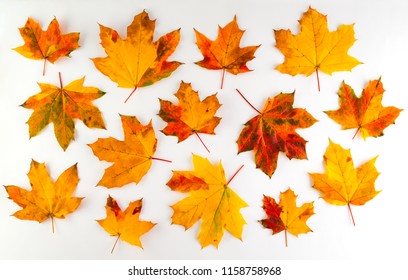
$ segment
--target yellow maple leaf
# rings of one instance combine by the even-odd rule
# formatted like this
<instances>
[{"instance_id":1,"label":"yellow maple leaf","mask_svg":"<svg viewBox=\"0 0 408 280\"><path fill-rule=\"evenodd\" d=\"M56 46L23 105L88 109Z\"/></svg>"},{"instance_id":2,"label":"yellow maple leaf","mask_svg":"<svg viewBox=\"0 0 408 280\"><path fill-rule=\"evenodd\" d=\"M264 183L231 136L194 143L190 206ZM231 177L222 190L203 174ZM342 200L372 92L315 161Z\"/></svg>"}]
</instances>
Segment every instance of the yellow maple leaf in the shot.
<instances>
[{"instance_id":1,"label":"yellow maple leaf","mask_svg":"<svg viewBox=\"0 0 408 280\"><path fill-rule=\"evenodd\" d=\"M151 121L146 125L141 124L136 117L130 116L125 116L121 115L122 125L124 133L124 140L119 140L111 137L107 138L101 138L89 145L94 153L99 159L115 163L106 169L104 174L98 185L104 186L108 188L119 187L134 182L137 184L148 171L150 169L153 159L167 161L169 161L153 157L157 145L157 141Z\"/></svg>"},{"instance_id":2,"label":"yellow maple leaf","mask_svg":"<svg viewBox=\"0 0 408 280\"><path fill-rule=\"evenodd\" d=\"M23 208L12 215L23 220L34 220L41 223L49 218L52 220L52 230L54 233L54 218L64 219L69 214L76 210L79 206L83 198L75 197L71 197L76 188L79 181L76 164L64 171L54 184L47 171L44 163L39 163L32 160L28 174L32 190L31 191L15 186L5 186L10 199Z\"/></svg>"},{"instance_id":3,"label":"yellow maple leaf","mask_svg":"<svg viewBox=\"0 0 408 280\"><path fill-rule=\"evenodd\" d=\"M306 223L306 222L314 213L314 209L313 202L306 203L299 207L296 204L297 195L289 187L285 192L281 192L279 205L275 202L274 198L268 196L264 196L263 205L264 210L267 215L267 218L260 221L263 226L272 230L274 235L284 230L285 232L285 240L286 246L288 246L287 231L297 237L300 234L304 234L312 231Z\"/></svg>"},{"instance_id":4,"label":"yellow maple leaf","mask_svg":"<svg viewBox=\"0 0 408 280\"><path fill-rule=\"evenodd\" d=\"M172 223L184 226L186 230L196 223L200 219L202 220L198 237L198 239L202 247L213 245L217 247L223 236L225 229L235 237L241 239L244 224L246 223L239 210L247 205L228 185L237 173L227 182L222 164L214 165L209 162L208 159L193 154L193 159L194 171L173 171L173 175L167 184L172 190L186 192L190 195L172 206L174 213L172 217Z\"/></svg>"},{"instance_id":5,"label":"yellow maple leaf","mask_svg":"<svg viewBox=\"0 0 408 280\"><path fill-rule=\"evenodd\" d=\"M144 11L135 16L133 22L127 27L127 38L123 39L119 36L118 32L108 27L100 25L100 32L101 44L104 48L108 57L92 59L97 69L113 81L117 83L119 87L128 88L133 88L132 92L126 100L125 103L138 87L142 87L150 85L163 78L167 77L183 63L175 61L166 61L175 50L180 40L180 30L176 30L160 37L157 41L153 42L153 38L155 26L155 20L150 20L147 13Z\"/></svg>"},{"instance_id":6,"label":"yellow maple leaf","mask_svg":"<svg viewBox=\"0 0 408 280\"><path fill-rule=\"evenodd\" d=\"M330 75L336 71L349 71L356 66L362 63L347 53L349 49L355 42L353 25L341 25L336 31L330 32L327 25L327 16L323 15L313 8L309 7L300 20L300 31L298 35L293 35L290 30L275 30L276 47L280 50L285 57L285 61L275 68L282 73L293 75L304 74L308 76L315 72L317 76L319 92L320 90L320 84L318 75L319 71Z\"/></svg>"},{"instance_id":7,"label":"yellow maple leaf","mask_svg":"<svg viewBox=\"0 0 408 280\"><path fill-rule=\"evenodd\" d=\"M115 199L109 196L105 207L106 211L106 218L97 221L101 227L102 227L112 236L117 236L117 238L112 249L111 253L112 253L119 239L129 243L129 244L137 246L143 248L140 240L140 236L151 230L151 228L156 224L148 221L142 221L139 219L140 213L142 209L142 199L131 202L124 212L122 211Z\"/></svg>"},{"instance_id":8,"label":"yellow maple leaf","mask_svg":"<svg viewBox=\"0 0 408 280\"><path fill-rule=\"evenodd\" d=\"M324 161L326 170L326 174L311 173L310 175L314 183L313 187L321 193L324 200L331 204L341 206L347 205L354 225L355 223L350 204L357 205L363 205L368 201L374 198L380 191L375 191L375 181L380 174L375 167L376 156L360 166L356 169L354 166L350 151L349 149L345 149L339 145L329 140L329 145L324 155Z\"/></svg>"}]
</instances>

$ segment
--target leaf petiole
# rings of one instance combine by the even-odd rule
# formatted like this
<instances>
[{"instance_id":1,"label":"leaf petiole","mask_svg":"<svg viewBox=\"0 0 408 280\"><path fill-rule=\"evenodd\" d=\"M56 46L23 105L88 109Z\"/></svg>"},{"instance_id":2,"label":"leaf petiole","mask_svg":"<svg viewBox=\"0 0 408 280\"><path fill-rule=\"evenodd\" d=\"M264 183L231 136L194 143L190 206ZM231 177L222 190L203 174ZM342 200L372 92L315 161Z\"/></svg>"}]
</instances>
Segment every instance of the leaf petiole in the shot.
<instances>
[{"instance_id":1,"label":"leaf petiole","mask_svg":"<svg viewBox=\"0 0 408 280\"><path fill-rule=\"evenodd\" d=\"M241 165L241 166L234 174L229 180L227 183L227 186L234 178L241 170L244 166L244 164Z\"/></svg>"},{"instance_id":2,"label":"leaf petiole","mask_svg":"<svg viewBox=\"0 0 408 280\"><path fill-rule=\"evenodd\" d=\"M349 212L351 216L354 227L356 225L355 222L351 208L350 203L347 204Z\"/></svg>"},{"instance_id":3,"label":"leaf petiole","mask_svg":"<svg viewBox=\"0 0 408 280\"><path fill-rule=\"evenodd\" d=\"M126 103L137 89L137 86L135 86L135 88L133 90L124 102L125 103Z\"/></svg>"},{"instance_id":4,"label":"leaf petiole","mask_svg":"<svg viewBox=\"0 0 408 280\"><path fill-rule=\"evenodd\" d=\"M316 67L316 71L315 69L316 73L317 80L318 86L318 90L320 93L320 85L319 72L317 68Z\"/></svg>"},{"instance_id":5,"label":"leaf petiole","mask_svg":"<svg viewBox=\"0 0 408 280\"><path fill-rule=\"evenodd\" d=\"M120 237L120 234L118 234L118 236L115 241L115 242L111 251L111 255L112 254L117 244Z\"/></svg>"},{"instance_id":6,"label":"leaf petiole","mask_svg":"<svg viewBox=\"0 0 408 280\"><path fill-rule=\"evenodd\" d=\"M194 132L195 134L198 138L209 154L210 152L210 151L201 138L197 132L196 131Z\"/></svg>"},{"instance_id":7,"label":"leaf petiole","mask_svg":"<svg viewBox=\"0 0 408 280\"><path fill-rule=\"evenodd\" d=\"M251 104L245 97L237 88L236 90L247 103L248 104L257 112L261 115L262 113Z\"/></svg>"},{"instance_id":8,"label":"leaf petiole","mask_svg":"<svg viewBox=\"0 0 408 280\"><path fill-rule=\"evenodd\" d=\"M170 163L173 161L169 160L160 158L152 157L150 158L153 160L157 160L166 162Z\"/></svg>"}]
</instances>

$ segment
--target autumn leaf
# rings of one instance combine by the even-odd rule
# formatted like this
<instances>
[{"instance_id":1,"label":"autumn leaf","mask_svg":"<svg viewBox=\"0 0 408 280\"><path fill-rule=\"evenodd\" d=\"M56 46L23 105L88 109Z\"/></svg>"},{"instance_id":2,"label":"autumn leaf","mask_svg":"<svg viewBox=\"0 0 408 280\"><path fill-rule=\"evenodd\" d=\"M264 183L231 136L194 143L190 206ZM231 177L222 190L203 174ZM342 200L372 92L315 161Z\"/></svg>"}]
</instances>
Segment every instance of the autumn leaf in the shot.
<instances>
[{"instance_id":1,"label":"autumn leaf","mask_svg":"<svg viewBox=\"0 0 408 280\"><path fill-rule=\"evenodd\" d=\"M282 231L285 231L285 240L286 246L288 246L287 231L297 237L300 234L305 234L312 231L306 223L309 218L314 214L314 209L313 202L305 203L301 207L297 207L296 203L297 195L289 188L285 192L281 192L279 205L277 204L274 198L264 195L263 203L263 207L266 214L267 218L260 221L263 226L272 230L273 234L276 234Z\"/></svg>"},{"instance_id":2,"label":"autumn leaf","mask_svg":"<svg viewBox=\"0 0 408 280\"><path fill-rule=\"evenodd\" d=\"M133 88L132 92L126 100L126 102L138 87L148 86L158 81L171 75L182 63L175 61L166 61L175 50L180 40L180 30L176 30L160 37L157 41L153 42L153 38L155 26L155 20L150 20L147 13L145 11L135 16L133 22L127 27L127 38L122 39L116 30L100 25L100 32L101 44L105 50L107 57L101 58L93 58L92 60L99 71L108 77L120 87L125 88Z\"/></svg>"},{"instance_id":3,"label":"autumn leaf","mask_svg":"<svg viewBox=\"0 0 408 280\"><path fill-rule=\"evenodd\" d=\"M47 60L53 63L60 58L64 56L69 56L70 53L79 47L78 43L79 37L79 33L61 34L59 23L55 17L49 25L46 31L42 30L40 25L36 21L29 17L24 27L18 28L25 44L13 49L27 58L39 60L44 58L43 75L45 74L45 66Z\"/></svg>"},{"instance_id":4,"label":"autumn leaf","mask_svg":"<svg viewBox=\"0 0 408 280\"><path fill-rule=\"evenodd\" d=\"M218 100L216 94L209 96L202 101L201 102L197 91L193 90L190 83L181 82L180 86L175 95L179 101L178 106L170 102L171 101L160 100L161 109L160 110L159 115L164 121L168 123L166 127L161 131L167 135L172 135L178 137L179 142L183 141L193 134L196 134L197 136L209 153L209 150L200 137L198 133L215 134L214 130L220 122L221 118L215 116L216 112L221 105Z\"/></svg>"},{"instance_id":5,"label":"autumn leaf","mask_svg":"<svg viewBox=\"0 0 408 280\"><path fill-rule=\"evenodd\" d=\"M323 157L326 170L326 174L313 173L309 173L314 183L313 187L321 193L324 200L331 204L341 206L347 205L354 225L355 223L350 205L363 205L368 201L374 198L380 191L375 191L375 181L380 173L377 170L375 166L376 157L363 164L356 169L354 166L350 151L333 142L329 138L329 145Z\"/></svg>"},{"instance_id":6,"label":"autumn leaf","mask_svg":"<svg viewBox=\"0 0 408 280\"><path fill-rule=\"evenodd\" d=\"M196 43L204 58L203 60L196 62L196 64L202 67L213 70L222 70L221 90L223 88L224 76L226 71L235 75L251 71L247 66L246 63L254 58L254 54L259 46L251 46L240 48L240 41L245 31L240 29L239 29L235 16L233 20L223 28L219 26L217 39L213 41L209 39L204 35L195 29L196 39L197 39Z\"/></svg>"},{"instance_id":7,"label":"autumn leaf","mask_svg":"<svg viewBox=\"0 0 408 280\"><path fill-rule=\"evenodd\" d=\"M148 171L150 169L153 159L167 161L162 159L153 157L156 148L157 142L151 121L146 125L141 124L136 117L130 116L121 116L122 125L124 133L124 140L119 140L111 137L107 138L101 138L89 145L94 153L100 160L103 160L114 163L106 169L104 174L98 185L109 188L118 187L134 182L137 184Z\"/></svg>"},{"instance_id":8,"label":"autumn leaf","mask_svg":"<svg viewBox=\"0 0 408 280\"><path fill-rule=\"evenodd\" d=\"M260 169L271 178L276 169L279 152L283 152L290 159L294 158L299 159L307 159L306 148L305 146L307 141L297 134L295 129L300 128L308 128L316 122L316 119L304 109L298 108L293 108L294 93L281 93L274 97L267 100L262 111L258 110L248 102L239 90L236 91L245 99L252 108L256 110L259 114L248 121L244 126L237 141L238 147L238 153L253 150L255 155L255 159L256 167Z\"/></svg>"},{"instance_id":9,"label":"autumn leaf","mask_svg":"<svg viewBox=\"0 0 408 280\"><path fill-rule=\"evenodd\" d=\"M190 195L172 206L174 213L172 217L172 223L184 226L186 230L196 223L200 219L202 219L198 236L198 240L203 248L209 245L213 245L217 247L222 238L225 229L236 238L241 239L242 232L245 221L240 212L240 209L248 205L228 186L231 181L243 166L234 174L228 182L226 180L224 170L221 162L217 165L210 164L209 160L193 154L193 160L194 170L190 171L173 171L173 175L167 184L173 191L187 192Z\"/></svg>"},{"instance_id":10,"label":"autumn leaf","mask_svg":"<svg viewBox=\"0 0 408 280\"><path fill-rule=\"evenodd\" d=\"M12 215L21 220L33 220L41 223L49 218L52 220L52 230L54 233L54 218L63 219L69 214L75 211L80 204L83 198L75 197L71 197L76 188L79 181L77 169L77 163L63 172L55 183L51 178L44 163L38 163L32 159L28 176L32 189L31 191L15 186L5 186L10 199L23 208Z\"/></svg>"},{"instance_id":11,"label":"autumn leaf","mask_svg":"<svg viewBox=\"0 0 408 280\"><path fill-rule=\"evenodd\" d=\"M46 127L50 123L54 123L54 133L60 146L65 151L74 138L75 130L75 119L80 119L88 128L98 128L105 129L105 125L101 113L98 108L93 105L92 100L99 98L106 93L94 87L83 87L85 77L74 81L64 87L62 84L61 75L60 73L60 87L48 84L39 83L40 92L26 100L21 106L28 109L33 109L34 111L27 122L29 126L29 134L30 138L35 136Z\"/></svg>"},{"instance_id":12,"label":"autumn leaf","mask_svg":"<svg viewBox=\"0 0 408 280\"><path fill-rule=\"evenodd\" d=\"M359 132L361 136L365 139L370 136L377 137L383 135L383 130L390 125L394 123L402 109L390 106L388 107L383 107L381 103L383 98L384 90L381 78L377 80L370 81L363 91L361 97L357 97L354 91L350 86L343 82L338 93L340 105L339 109L325 112L328 116L341 125L343 130L347 129L358 128L354 136Z\"/></svg>"},{"instance_id":13,"label":"autumn leaf","mask_svg":"<svg viewBox=\"0 0 408 280\"><path fill-rule=\"evenodd\" d=\"M362 63L348 54L348 50L355 43L354 32L354 24L348 25L342 25L335 31L329 31L327 21L327 16L323 15L313 8L309 7L308 11L304 13L299 22L300 26L300 33L294 36L290 30L275 30L276 47L280 50L285 57L285 61L275 68L282 73L293 75L304 74L308 76L315 72L317 77L319 92L320 90L319 71L330 75L336 71L349 71L353 68Z\"/></svg>"},{"instance_id":14,"label":"autumn leaf","mask_svg":"<svg viewBox=\"0 0 408 280\"><path fill-rule=\"evenodd\" d=\"M143 221L139 218L142 208L142 199L131 202L124 212L122 211L115 199L109 196L105 207L106 211L106 219L96 220L102 228L112 236L117 236L117 238L112 249L111 253L113 253L115 247L119 239L120 239L130 244L143 248L139 238L150 230L156 224L148 221Z\"/></svg>"}]
</instances>

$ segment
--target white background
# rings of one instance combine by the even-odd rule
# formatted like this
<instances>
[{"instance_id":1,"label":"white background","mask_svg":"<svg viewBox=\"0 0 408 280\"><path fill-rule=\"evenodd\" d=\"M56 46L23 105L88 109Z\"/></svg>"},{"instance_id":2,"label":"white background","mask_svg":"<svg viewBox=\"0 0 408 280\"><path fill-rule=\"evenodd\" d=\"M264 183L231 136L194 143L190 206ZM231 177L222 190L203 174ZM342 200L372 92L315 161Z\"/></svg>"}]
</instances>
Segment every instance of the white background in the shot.
<instances>
[{"instance_id":1,"label":"white background","mask_svg":"<svg viewBox=\"0 0 408 280\"><path fill-rule=\"evenodd\" d=\"M322 111L338 109L337 91L343 79L359 94L369 80L381 77L385 88L384 105L407 109L406 75L408 37L406 21L407 1L252 0L224 0L86 1L66 1L2 0L0 6L0 184L20 186L29 189L27 174L31 159L45 163L54 180L68 167L78 162L80 182L74 195L85 198L79 208L64 220L56 220L56 232L52 234L50 220L43 223L19 220L11 216L19 207L8 198L4 188L0 188L0 259L284 259L297 260L350 259L389 260L408 250L406 234L407 168L405 163L408 153L406 146L407 115L404 110L394 124L387 128L383 137L364 140L359 136L352 140L355 130L343 130ZM171 170L192 169L191 153L206 157L214 163L222 160L228 179L242 165L246 165L230 185L250 206L241 211L246 221L241 242L226 232L217 250L213 245L202 249L197 239L199 222L186 232L182 226L171 225L172 206L184 196L171 191L166 185L172 174ZM156 21L155 39L175 29L181 28L181 42L171 58L185 63L168 78L139 90L127 103L123 102L132 89L122 89L97 70L89 58L106 56L100 44L98 23L116 29L122 37L126 37L126 28L144 8ZM337 72L330 76L321 73L321 93L317 91L316 77L284 75L273 69L283 61L283 56L274 46L273 29L291 29L295 34L299 31L298 21L309 5L328 16L329 29L334 30L341 24L355 24L356 42L348 53L364 63L347 72ZM307 141L308 160L289 160L280 153L277 170L271 179L255 167L252 151L237 155L236 141L244 123L256 114L234 90L240 89L256 108L261 109L266 99L279 93L296 91L294 107L305 108L319 121L310 128L297 130ZM29 97L39 92L38 82L58 85L58 71L62 74L64 85L86 75L85 85L97 87L108 93L95 102L102 112L108 130L88 129L80 121L76 121L76 138L65 152L58 146L51 124L33 139L29 139L27 121L32 112L19 106ZM152 119L159 145L154 156L173 160L171 164L154 160L150 170L138 185L132 184L112 190L95 186L110 163L99 161L87 145L102 137L123 137L119 114L134 115L145 125ZM312 188L308 172L324 172L322 161L329 139L351 150L356 167L379 154L376 166L381 173L375 187L383 192L362 207L352 207L357 226L353 226L346 207L332 206L319 198L319 193ZM203 97L217 92L222 106L216 114L223 118L214 135L201 135L212 153L207 153L195 136L177 144L177 138L166 136L159 131L167 125L157 115L159 108L158 98L176 102L175 93L181 81L189 82ZM226 73L223 91L219 89L222 72L203 69L193 63L203 58L195 44L194 28L213 39L217 38L217 24L224 26L232 20L235 14L241 29L246 30L240 46L261 45L249 65L253 72L236 76ZM47 63L46 75L42 76L42 61L29 60L11 49L24 44L18 31L30 16L46 28L54 16L59 20L63 33L80 32L80 48L53 64ZM263 194L276 198L290 186L298 195L298 204L315 200L315 214L307 221L313 232L296 238L289 234L289 247L285 248L283 232L274 236L257 222L265 216L261 207ZM116 198L123 209L133 200L143 198L142 218L158 224L141 238L144 250L120 241L113 254L109 253L116 237L111 237L94 221L105 217L104 207L108 194Z\"/></svg>"}]
</instances>

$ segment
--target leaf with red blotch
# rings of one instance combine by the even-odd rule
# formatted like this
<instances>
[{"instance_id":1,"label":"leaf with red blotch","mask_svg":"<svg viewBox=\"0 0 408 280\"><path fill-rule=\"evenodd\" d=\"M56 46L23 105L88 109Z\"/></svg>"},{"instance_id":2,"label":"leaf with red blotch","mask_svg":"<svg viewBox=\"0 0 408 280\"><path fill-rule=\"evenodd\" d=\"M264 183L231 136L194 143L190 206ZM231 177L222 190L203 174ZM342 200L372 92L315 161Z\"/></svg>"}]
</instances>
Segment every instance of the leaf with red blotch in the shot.
<instances>
[{"instance_id":1,"label":"leaf with red blotch","mask_svg":"<svg viewBox=\"0 0 408 280\"><path fill-rule=\"evenodd\" d=\"M38 23L30 17L28 19L25 26L19 29L21 35L25 43L26 44L13 49L27 58L39 60L44 58L43 75L45 74L45 64L47 60L53 63L60 58L64 56L69 56L70 53L79 47L78 40L79 42L79 33L61 34L59 24L56 18L53 19L49 25L47 30L43 31Z\"/></svg>"},{"instance_id":2,"label":"leaf with red blotch","mask_svg":"<svg viewBox=\"0 0 408 280\"><path fill-rule=\"evenodd\" d=\"M207 97L202 101L199 100L198 92L194 91L190 83L181 82L179 89L175 95L179 101L178 106L170 102L171 101L160 100L160 111L158 115L165 121L167 122L167 126L161 131L167 135L173 135L178 137L179 142L183 141L193 134L197 136L209 153L209 150L197 133L215 134L214 130L221 120L222 119L214 115L221 105L218 100L215 94Z\"/></svg>"},{"instance_id":3,"label":"leaf with red blotch","mask_svg":"<svg viewBox=\"0 0 408 280\"><path fill-rule=\"evenodd\" d=\"M239 29L235 16L233 20L224 27L218 27L218 37L213 41L209 39L204 35L198 31L194 29L196 34L197 41L196 43L204 57L204 59L195 63L202 67L213 70L222 70L221 90L223 88L224 76L226 71L235 75L251 71L247 66L246 63L254 58L254 54L259 46L251 46L240 48L240 42L245 30Z\"/></svg>"},{"instance_id":4,"label":"leaf with red blotch","mask_svg":"<svg viewBox=\"0 0 408 280\"><path fill-rule=\"evenodd\" d=\"M248 121L241 132L237 141L239 153L251 150L253 150L255 154L256 167L260 169L271 178L276 169L279 152L284 152L289 159L295 158L298 159L307 159L306 148L306 141L294 130L298 128L307 128L314 124L317 120L309 113L305 109L297 108L293 108L294 97L294 93L281 93L274 97L267 100L262 111L258 110L249 103L241 93L237 90L240 95L247 101L250 106L256 110L259 114Z\"/></svg>"}]
</instances>

